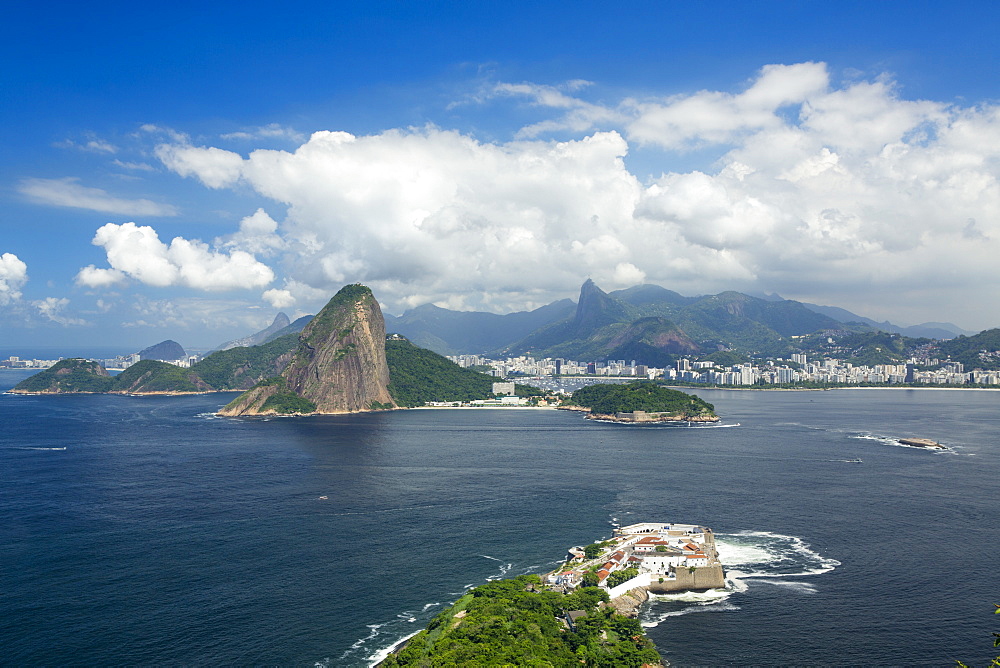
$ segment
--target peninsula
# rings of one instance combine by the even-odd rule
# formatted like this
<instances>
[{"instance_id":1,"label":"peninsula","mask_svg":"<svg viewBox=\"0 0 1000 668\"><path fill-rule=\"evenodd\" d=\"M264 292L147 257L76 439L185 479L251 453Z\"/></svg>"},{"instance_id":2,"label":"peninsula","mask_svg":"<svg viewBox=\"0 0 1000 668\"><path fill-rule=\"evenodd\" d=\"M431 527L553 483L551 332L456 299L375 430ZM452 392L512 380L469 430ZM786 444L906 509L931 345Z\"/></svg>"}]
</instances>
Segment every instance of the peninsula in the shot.
<instances>
[{"instance_id":1,"label":"peninsula","mask_svg":"<svg viewBox=\"0 0 1000 668\"><path fill-rule=\"evenodd\" d=\"M611 540L571 548L563 566L544 576L530 575L491 582L471 590L378 665L383 666L497 665L600 666L660 666L664 664L635 616L650 592L660 593L725 587L725 581L711 529L699 525L647 522L616 529Z\"/></svg>"}]
</instances>

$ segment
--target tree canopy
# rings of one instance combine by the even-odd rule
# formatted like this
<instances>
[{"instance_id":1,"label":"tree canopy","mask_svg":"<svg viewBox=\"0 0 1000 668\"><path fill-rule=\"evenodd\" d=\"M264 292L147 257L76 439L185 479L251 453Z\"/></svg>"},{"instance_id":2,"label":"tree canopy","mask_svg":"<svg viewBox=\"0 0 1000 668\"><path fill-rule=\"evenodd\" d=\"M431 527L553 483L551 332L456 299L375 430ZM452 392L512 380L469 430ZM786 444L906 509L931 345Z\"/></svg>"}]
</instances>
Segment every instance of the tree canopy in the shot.
<instances>
[{"instance_id":1,"label":"tree canopy","mask_svg":"<svg viewBox=\"0 0 1000 668\"><path fill-rule=\"evenodd\" d=\"M668 413L685 418L715 415L713 405L696 396L676 390L665 388L648 381L640 381L626 384L594 384L575 391L572 396L572 403L591 409L594 414L609 414L638 411Z\"/></svg>"},{"instance_id":2,"label":"tree canopy","mask_svg":"<svg viewBox=\"0 0 1000 668\"><path fill-rule=\"evenodd\" d=\"M382 666L564 666L639 667L645 664L660 665L661 659L637 620L623 616L603 604L607 601L607 592L596 588L582 588L569 595L541 589L538 575L526 575L514 579L494 581L474 589L436 617L399 652L387 658ZM572 624L568 619L568 611L581 611L586 615L575 615Z\"/></svg>"}]
</instances>

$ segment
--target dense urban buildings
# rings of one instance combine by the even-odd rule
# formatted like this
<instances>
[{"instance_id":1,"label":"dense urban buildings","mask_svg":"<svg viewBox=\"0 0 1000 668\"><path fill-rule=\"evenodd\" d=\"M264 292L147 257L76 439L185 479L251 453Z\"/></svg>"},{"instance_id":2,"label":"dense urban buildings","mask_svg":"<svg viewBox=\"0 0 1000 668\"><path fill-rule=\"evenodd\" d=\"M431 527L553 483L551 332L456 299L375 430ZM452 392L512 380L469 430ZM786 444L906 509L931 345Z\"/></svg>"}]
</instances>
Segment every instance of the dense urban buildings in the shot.
<instances>
[{"instance_id":1,"label":"dense urban buildings","mask_svg":"<svg viewBox=\"0 0 1000 668\"><path fill-rule=\"evenodd\" d=\"M462 366L488 366L497 377L523 376L582 375L643 378L711 385L737 386L813 384L830 385L902 385L906 384L960 386L1000 385L1000 371L976 369L967 370L962 363L932 358L911 358L906 363L868 366L858 365L832 358L809 361L805 354L793 354L789 360L778 359L761 362L722 366L712 361L695 361L682 357L670 368L649 367L636 360L612 360L592 362L545 358L541 359L525 356L494 360L478 355L449 356L451 360Z\"/></svg>"}]
</instances>

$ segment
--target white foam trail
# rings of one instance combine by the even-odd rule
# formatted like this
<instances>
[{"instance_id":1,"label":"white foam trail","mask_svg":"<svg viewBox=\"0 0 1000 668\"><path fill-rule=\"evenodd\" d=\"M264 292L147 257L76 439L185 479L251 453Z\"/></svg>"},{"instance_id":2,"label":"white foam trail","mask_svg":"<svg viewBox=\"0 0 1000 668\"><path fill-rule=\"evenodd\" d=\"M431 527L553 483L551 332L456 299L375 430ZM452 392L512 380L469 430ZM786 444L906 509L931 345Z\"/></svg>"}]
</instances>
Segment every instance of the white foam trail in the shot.
<instances>
[{"instance_id":1,"label":"white foam trail","mask_svg":"<svg viewBox=\"0 0 1000 668\"><path fill-rule=\"evenodd\" d=\"M433 607L442 605L442 603L438 602L434 602L436 603L428 603L423 606L422 611L422 612L426 612L428 610Z\"/></svg>"},{"instance_id":2,"label":"white foam trail","mask_svg":"<svg viewBox=\"0 0 1000 668\"><path fill-rule=\"evenodd\" d=\"M748 531L729 535L727 539L717 539L717 548L720 554L720 561L726 566L742 566L750 568L742 570L726 569L737 578L782 578L821 574L834 570L841 563L837 560L824 557L813 550L801 538L762 531ZM787 568L791 566L798 566L793 572L776 570L780 567Z\"/></svg>"},{"instance_id":3,"label":"white foam trail","mask_svg":"<svg viewBox=\"0 0 1000 668\"><path fill-rule=\"evenodd\" d=\"M720 605L698 605L684 608L679 610L675 610L659 613L646 620L641 621L641 625L645 628L652 628L657 626L664 621L670 618L694 613L713 612L727 612L740 610L739 606L728 604Z\"/></svg>"},{"instance_id":4,"label":"white foam trail","mask_svg":"<svg viewBox=\"0 0 1000 668\"><path fill-rule=\"evenodd\" d=\"M711 604L728 598L732 593L726 589L714 589L705 591L685 591L672 594L650 594L650 599L658 601L669 601L676 602L695 603L703 605Z\"/></svg>"},{"instance_id":5,"label":"white foam trail","mask_svg":"<svg viewBox=\"0 0 1000 668\"><path fill-rule=\"evenodd\" d=\"M366 659L370 668L376 665L387 658L395 649L419 633L421 631L417 631L400 638L391 645L377 651Z\"/></svg>"},{"instance_id":6,"label":"white foam trail","mask_svg":"<svg viewBox=\"0 0 1000 668\"><path fill-rule=\"evenodd\" d=\"M482 554L478 556L480 556L484 558L496 561L501 562L502 560L495 557L488 555Z\"/></svg>"},{"instance_id":7,"label":"white foam trail","mask_svg":"<svg viewBox=\"0 0 1000 668\"><path fill-rule=\"evenodd\" d=\"M745 531L734 534L716 535L716 547L726 571L726 588L702 592L682 592L664 595L660 594L650 595L654 603L673 604L670 610L659 612L649 612L641 624L648 629L671 617L702 612L723 612L740 610L739 606L727 600L735 594L745 594L750 590L748 579L764 578L763 582L783 587L789 591L805 595L817 593L817 587L811 583L786 578L821 574L832 570L841 563L814 552L801 538L763 531Z\"/></svg>"},{"instance_id":8,"label":"white foam trail","mask_svg":"<svg viewBox=\"0 0 1000 668\"><path fill-rule=\"evenodd\" d=\"M11 448L12 449L28 450L41 451L64 451L67 449L65 446L61 447L42 447L22 446Z\"/></svg>"},{"instance_id":9,"label":"white foam trail","mask_svg":"<svg viewBox=\"0 0 1000 668\"><path fill-rule=\"evenodd\" d=\"M780 581L767 581L767 583L775 586L779 586L794 590L801 593L814 594L818 591L815 585L810 583L794 581Z\"/></svg>"},{"instance_id":10,"label":"white foam trail","mask_svg":"<svg viewBox=\"0 0 1000 668\"><path fill-rule=\"evenodd\" d=\"M716 540L716 546L721 563L726 567L742 565L767 563L777 561L779 557L762 547L751 545L744 545Z\"/></svg>"}]
</instances>

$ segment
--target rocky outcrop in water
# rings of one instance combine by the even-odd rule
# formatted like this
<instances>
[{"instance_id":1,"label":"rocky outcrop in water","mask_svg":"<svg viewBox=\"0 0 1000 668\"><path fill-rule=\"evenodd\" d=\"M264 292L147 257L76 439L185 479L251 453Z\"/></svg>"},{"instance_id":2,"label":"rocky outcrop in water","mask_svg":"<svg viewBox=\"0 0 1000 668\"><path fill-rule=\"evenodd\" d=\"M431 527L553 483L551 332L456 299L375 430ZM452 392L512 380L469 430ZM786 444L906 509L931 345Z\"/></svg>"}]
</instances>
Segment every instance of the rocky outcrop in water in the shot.
<instances>
[{"instance_id":1,"label":"rocky outcrop in water","mask_svg":"<svg viewBox=\"0 0 1000 668\"><path fill-rule=\"evenodd\" d=\"M379 306L369 288L361 285L349 285L339 291L301 333L298 345L290 363L279 378L265 380L220 410L219 415L233 416L278 413L343 413L397 407L388 390L389 374L385 353L385 325Z\"/></svg>"}]
</instances>

